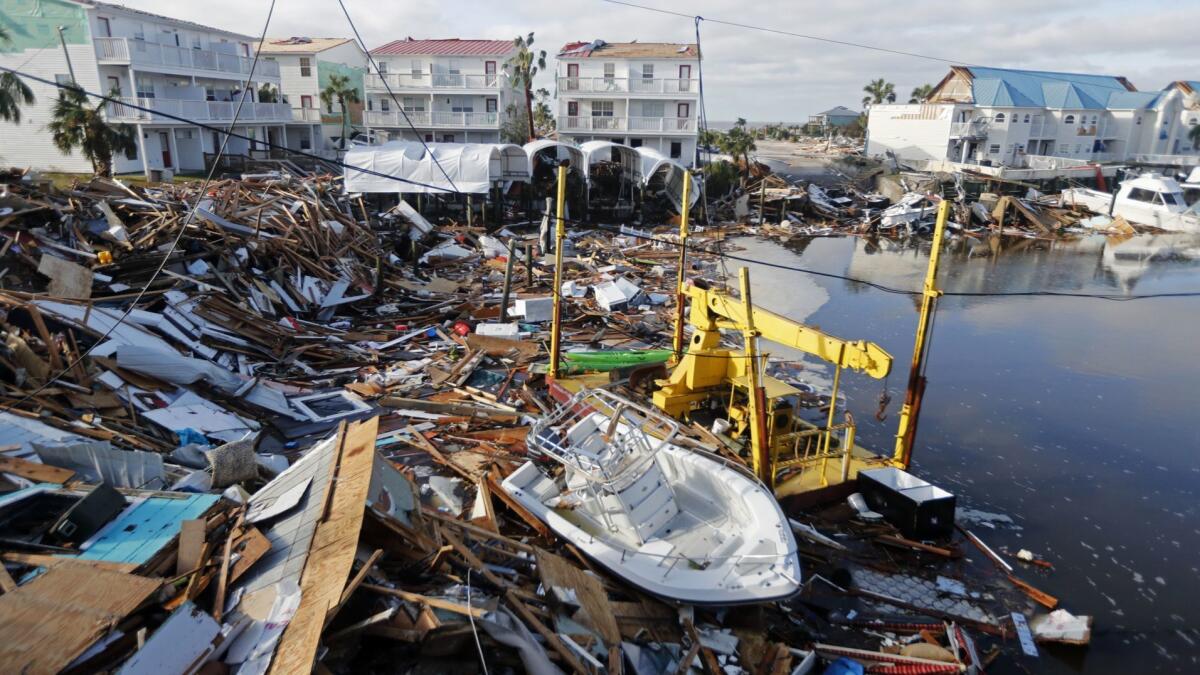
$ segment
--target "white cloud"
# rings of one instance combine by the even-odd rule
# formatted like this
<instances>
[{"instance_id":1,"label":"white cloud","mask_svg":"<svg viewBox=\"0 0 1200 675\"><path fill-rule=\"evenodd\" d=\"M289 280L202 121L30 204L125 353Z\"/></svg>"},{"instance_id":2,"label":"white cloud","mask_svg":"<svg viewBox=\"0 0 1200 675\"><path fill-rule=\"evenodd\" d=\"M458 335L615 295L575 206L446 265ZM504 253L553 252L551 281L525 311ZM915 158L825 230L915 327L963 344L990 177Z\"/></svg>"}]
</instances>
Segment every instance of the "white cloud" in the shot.
<instances>
[{"instance_id":1,"label":"white cloud","mask_svg":"<svg viewBox=\"0 0 1200 675\"><path fill-rule=\"evenodd\" d=\"M1195 31L1200 22L1200 3L1159 0L1134 3L1105 0L1017 0L965 3L960 0L911 0L902 3L859 0L747 3L742 0L695 0L689 3L637 0L644 4L708 17L988 65L1125 75L1142 90L1157 90L1173 79L1200 79L1200 56L1195 49ZM709 21L702 24L706 102L709 118L803 121L808 115L839 104L858 108L863 83L878 76L889 79L903 99L915 86L940 80L948 64L728 26ZM403 37L468 37L506 39L535 30L537 47L552 55L566 41L597 39L683 42L695 40L693 20L591 0L528 0L521 2L415 0L399 3L344 0L369 48ZM128 6L251 34L259 33L268 7L266 0L123 0ZM348 36L352 34L335 0L279 0L269 35ZM554 89L548 76L541 85Z\"/></svg>"}]
</instances>

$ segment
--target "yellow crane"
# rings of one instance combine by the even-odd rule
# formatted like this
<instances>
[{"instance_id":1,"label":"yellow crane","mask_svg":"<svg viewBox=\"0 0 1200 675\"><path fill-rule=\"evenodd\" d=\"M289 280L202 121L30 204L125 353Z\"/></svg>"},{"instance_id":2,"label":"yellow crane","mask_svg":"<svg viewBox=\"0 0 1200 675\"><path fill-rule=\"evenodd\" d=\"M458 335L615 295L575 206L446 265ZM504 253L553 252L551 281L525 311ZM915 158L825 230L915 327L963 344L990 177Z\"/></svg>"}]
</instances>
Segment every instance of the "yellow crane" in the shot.
<instances>
[{"instance_id":1,"label":"yellow crane","mask_svg":"<svg viewBox=\"0 0 1200 675\"><path fill-rule=\"evenodd\" d=\"M867 463L885 465L888 461L854 445L854 422L847 412L843 422L837 423L837 397L842 369L848 368L881 380L891 371L892 357L880 345L865 341L847 341L752 305L748 268L740 269L740 299L695 280L685 285L680 294L691 302L687 320L695 330L667 379L659 381L653 396L654 404L672 417L684 417L717 401L723 401L735 436L750 432L750 453L753 471L780 494L805 491L843 481ZM827 424L821 427L801 419L785 399L801 393L798 389L764 372L766 356L759 347L759 340L767 340L815 356L836 366ZM743 348L738 350L721 347L721 329L739 331L743 337Z\"/></svg>"}]
</instances>

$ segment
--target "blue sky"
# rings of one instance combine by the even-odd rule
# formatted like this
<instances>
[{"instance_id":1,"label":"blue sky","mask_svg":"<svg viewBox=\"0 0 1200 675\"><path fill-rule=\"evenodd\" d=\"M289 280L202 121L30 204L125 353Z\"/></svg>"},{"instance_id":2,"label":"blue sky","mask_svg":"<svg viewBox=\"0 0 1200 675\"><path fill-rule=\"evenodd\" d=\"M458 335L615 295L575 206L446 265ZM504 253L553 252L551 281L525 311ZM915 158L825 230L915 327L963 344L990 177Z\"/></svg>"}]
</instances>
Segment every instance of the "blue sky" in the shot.
<instances>
[{"instance_id":1,"label":"blue sky","mask_svg":"<svg viewBox=\"0 0 1200 675\"><path fill-rule=\"evenodd\" d=\"M699 0L689 3L654 0L634 0L644 4L680 12L936 56L980 65L1125 75L1141 90L1155 90L1176 79L1200 80L1200 0L1117 2L1098 0L838 0L747 3L743 0ZM803 121L808 115L841 104L858 110L865 82L879 76L890 80L903 100L916 85L937 82L947 71L948 63L888 54L705 22L701 24L707 110L711 120L742 117L754 120ZM522 0L518 2L463 0L408 0L401 2L344 0L370 48L403 37L470 37L504 39L535 31L536 46L552 56L563 43L574 40L694 42L693 20L590 0ZM267 0L117 0L119 4L257 35L267 14ZM269 33L272 37L298 35L329 37L352 35L335 0L279 0ZM549 76L542 85L554 90Z\"/></svg>"}]
</instances>

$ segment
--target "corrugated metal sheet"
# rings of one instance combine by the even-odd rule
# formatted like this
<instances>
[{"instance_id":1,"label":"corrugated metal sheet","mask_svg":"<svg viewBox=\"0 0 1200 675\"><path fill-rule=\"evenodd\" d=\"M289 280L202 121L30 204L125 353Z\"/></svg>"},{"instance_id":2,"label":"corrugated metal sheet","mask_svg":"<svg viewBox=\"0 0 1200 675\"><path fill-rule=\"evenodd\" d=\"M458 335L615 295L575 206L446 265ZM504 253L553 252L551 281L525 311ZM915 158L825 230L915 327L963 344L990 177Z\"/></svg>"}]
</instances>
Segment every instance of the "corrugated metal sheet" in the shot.
<instances>
[{"instance_id":1,"label":"corrugated metal sheet","mask_svg":"<svg viewBox=\"0 0 1200 675\"><path fill-rule=\"evenodd\" d=\"M508 54L516 49L511 40L454 39L437 39L415 40L411 39L397 40L370 51L375 55L423 55L502 56Z\"/></svg>"}]
</instances>

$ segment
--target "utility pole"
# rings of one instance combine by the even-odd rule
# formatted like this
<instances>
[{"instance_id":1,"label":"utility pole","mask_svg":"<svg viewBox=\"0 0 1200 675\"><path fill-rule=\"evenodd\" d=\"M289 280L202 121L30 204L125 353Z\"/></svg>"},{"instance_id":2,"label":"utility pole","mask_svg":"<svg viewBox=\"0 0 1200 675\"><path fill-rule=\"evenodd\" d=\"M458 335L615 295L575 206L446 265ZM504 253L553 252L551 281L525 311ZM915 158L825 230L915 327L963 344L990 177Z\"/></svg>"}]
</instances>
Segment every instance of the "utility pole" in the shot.
<instances>
[{"instance_id":1,"label":"utility pole","mask_svg":"<svg viewBox=\"0 0 1200 675\"><path fill-rule=\"evenodd\" d=\"M73 85L77 85L75 75L65 39L64 31L66 30L66 26L58 25L57 29L68 70L71 81Z\"/></svg>"}]
</instances>

